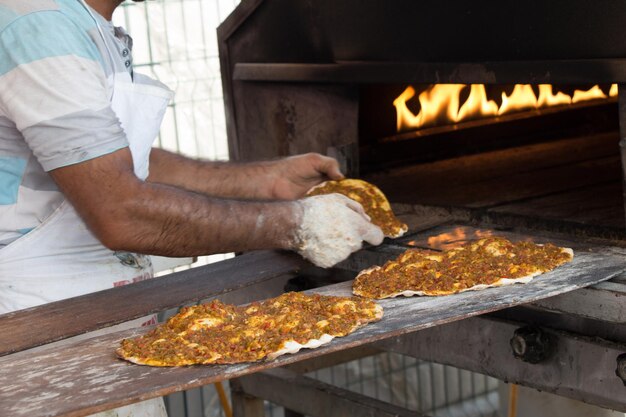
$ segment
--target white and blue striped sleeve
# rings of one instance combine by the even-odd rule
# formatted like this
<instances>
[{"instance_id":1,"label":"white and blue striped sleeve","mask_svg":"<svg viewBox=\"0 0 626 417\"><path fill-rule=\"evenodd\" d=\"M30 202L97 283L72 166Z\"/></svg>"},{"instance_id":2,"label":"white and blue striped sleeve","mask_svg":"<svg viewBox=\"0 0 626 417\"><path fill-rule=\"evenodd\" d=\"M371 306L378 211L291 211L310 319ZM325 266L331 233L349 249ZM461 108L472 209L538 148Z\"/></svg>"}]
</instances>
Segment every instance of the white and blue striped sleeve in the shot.
<instances>
[{"instance_id":1,"label":"white and blue striped sleeve","mask_svg":"<svg viewBox=\"0 0 626 417\"><path fill-rule=\"evenodd\" d=\"M45 11L21 16L0 32L0 114L13 121L43 168L47 171L88 160L128 146L126 137L117 117L111 108L106 76L103 69L101 56L95 44L86 32L60 11Z\"/></svg>"}]
</instances>

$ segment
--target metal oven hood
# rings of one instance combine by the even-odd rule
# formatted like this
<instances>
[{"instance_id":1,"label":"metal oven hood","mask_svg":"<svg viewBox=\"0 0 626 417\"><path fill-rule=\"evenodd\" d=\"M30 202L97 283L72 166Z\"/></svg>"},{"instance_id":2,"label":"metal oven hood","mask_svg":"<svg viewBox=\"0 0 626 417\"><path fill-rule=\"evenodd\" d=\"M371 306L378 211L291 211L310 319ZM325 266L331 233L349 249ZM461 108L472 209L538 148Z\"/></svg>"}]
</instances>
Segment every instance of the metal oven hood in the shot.
<instances>
[{"instance_id":1,"label":"metal oven hood","mask_svg":"<svg viewBox=\"0 0 626 417\"><path fill-rule=\"evenodd\" d=\"M244 0L231 16L218 28L218 35L227 125L231 158L245 160L310 151L316 151L333 155L343 161L345 169L358 173L358 158L354 146L359 140L357 121L359 86L377 83L480 83L490 84L533 83L573 84L620 83L626 81L626 37L622 36L623 21L626 17L626 3L602 0L591 3L580 0L546 2L539 0L520 2L509 0L500 2L455 0L440 2L405 0L332 0L305 1L283 0Z\"/></svg>"}]
</instances>

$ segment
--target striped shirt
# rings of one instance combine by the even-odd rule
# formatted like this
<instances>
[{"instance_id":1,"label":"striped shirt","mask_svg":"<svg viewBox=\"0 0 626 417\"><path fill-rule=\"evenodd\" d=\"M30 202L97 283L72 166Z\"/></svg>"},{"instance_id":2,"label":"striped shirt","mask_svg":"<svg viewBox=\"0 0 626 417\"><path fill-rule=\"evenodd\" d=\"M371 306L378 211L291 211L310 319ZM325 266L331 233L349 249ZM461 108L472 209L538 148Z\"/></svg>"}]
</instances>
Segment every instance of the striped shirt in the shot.
<instances>
[{"instance_id":1,"label":"striped shirt","mask_svg":"<svg viewBox=\"0 0 626 417\"><path fill-rule=\"evenodd\" d=\"M47 171L95 158L128 146L128 142L110 103L112 81L114 73L132 71L131 39L121 28L116 28L93 10L105 36L103 41L93 18L79 0L0 0L0 247L9 244L39 225L60 205L64 198ZM114 57L108 54L104 41Z\"/></svg>"}]
</instances>

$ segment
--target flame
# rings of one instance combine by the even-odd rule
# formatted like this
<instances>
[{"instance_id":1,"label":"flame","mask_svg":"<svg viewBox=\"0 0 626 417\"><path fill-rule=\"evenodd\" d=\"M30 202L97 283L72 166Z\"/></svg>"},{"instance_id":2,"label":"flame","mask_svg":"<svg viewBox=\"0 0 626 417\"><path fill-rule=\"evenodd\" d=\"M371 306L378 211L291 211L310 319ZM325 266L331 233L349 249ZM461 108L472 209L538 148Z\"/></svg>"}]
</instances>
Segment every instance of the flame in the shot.
<instances>
[{"instance_id":1,"label":"flame","mask_svg":"<svg viewBox=\"0 0 626 417\"><path fill-rule=\"evenodd\" d=\"M400 123L406 123L409 127L414 126L424 126L430 124L434 124L438 121L442 122L446 120L455 120L456 116L454 109L458 109L459 104L460 92L465 86L461 84L436 84L420 94L418 98L422 110L415 116L407 106L406 102L415 96L415 89L411 86L407 87L399 97L395 99L393 103L397 110L398 118L398 126L400 130Z\"/></svg>"},{"instance_id":2,"label":"flame","mask_svg":"<svg viewBox=\"0 0 626 417\"><path fill-rule=\"evenodd\" d=\"M487 97L485 87L483 84L472 84L468 98L459 110L455 120L457 121L461 120L465 120L477 114L483 116L498 115L498 104L492 100L488 100Z\"/></svg>"},{"instance_id":3,"label":"flame","mask_svg":"<svg viewBox=\"0 0 626 417\"><path fill-rule=\"evenodd\" d=\"M448 233L444 233L434 236L428 237L428 246L438 249L444 249L449 248L452 244L457 243L453 246L457 246L461 243L464 243L467 239L467 235L465 232L465 228L461 227L457 227L452 231Z\"/></svg>"},{"instance_id":4,"label":"flame","mask_svg":"<svg viewBox=\"0 0 626 417\"><path fill-rule=\"evenodd\" d=\"M519 84L515 85L514 89L510 96L507 96L503 91L502 96L502 104L500 107L498 114L502 114L529 109L533 109L537 107L537 98L534 93L531 86L526 84L526 85Z\"/></svg>"},{"instance_id":5,"label":"flame","mask_svg":"<svg viewBox=\"0 0 626 417\"><path fill-rule=\"evenodd\" d=\"M563 105L571 104L572 98L568 95L559 91L556 95L553 92L553 87L549 84L541 84L538 86L539 90L539 97L537 101L538 107L543 107Z\"/></svg>"},{"instance_id":6,"label":"flame","mask_svg":"<svg viewBox=\"0 0 626 417\"><path fill-rule=\"evenodd\" d=\"M574 103L596 99L603 98L608 98L603 92L597 84L590 89L586 91L576 90L575 91L572 99L572 103Z\"/></svg>"},{"instance_id":7,"label":"flame","mask_svg":"<svg viewBox=\"0 0 626 417\"><path fill-rule=\"evenodd\" d=\"M461 104L461 92L468 86L464 84L435 84L419 94L418 99L421 108L418 114L414 114L407 106L407 102L415 96L416 92L412 86L407 87L393 102L396 109L398 131L428 127L453 122L459 122L479 118L496 116L519 111L535 109L552 106L567 105L589 100L604 99L617 96L618 90L616 83L611 86L608 97L597 84L587 91L575 90L572 96L559 91L554 95L552 85L546 84L538 84L538 97L535 93L532 86L528 84L516 84L510 95L502 92L502 102L500 106L493 100L488 99L484 84L471 84L468 98Z\"/></svg>"},{"instance_id":8,"label":"flame","mask_svg":"<svg viewBox=\"0 0 626 417\"><path fill-rule=\"evenodd\" d=\"M428 237L427 242L430 247L437 249L446 249L453 248L472 240L490 237L494 235L493 231L489 230L483 230L460 226L458 226L450 232L442 233L438 235Z\"/></svg>"},{"instance_id":9,"label":"flame","mask_svg":"<svg viewBox=\"0 0 626 417\"><path fill-rule=\"evenodd\" d=\"M457 226L451 230L447 227L445 232L436 234L431 236L409 241L405 243L408 246L428 248L439 250L451 249L452 248L457 247L472 240L494 236L494 232L491 230L482 230L467 226Z\"/></svg>"}]
</instances>

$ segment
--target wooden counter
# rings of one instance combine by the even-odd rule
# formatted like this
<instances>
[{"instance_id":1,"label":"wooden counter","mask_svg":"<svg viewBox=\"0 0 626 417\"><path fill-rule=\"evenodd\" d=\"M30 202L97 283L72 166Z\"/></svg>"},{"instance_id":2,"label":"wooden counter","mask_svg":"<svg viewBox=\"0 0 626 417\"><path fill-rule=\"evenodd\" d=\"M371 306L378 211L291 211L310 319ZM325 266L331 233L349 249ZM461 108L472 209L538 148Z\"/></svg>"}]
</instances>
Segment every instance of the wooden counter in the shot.
<instances>
[{"instance_id":1,"label":"wooden counter","mask_svg":"<svg viewBox=\"0 0 626 417\"><path fill-rule=\"evenodd\" d=\"M116 358L114 352L121 339L141 333L144 329L119 332L75 342L59 342L11 354L0 358L0 416L28 416L85 415L150 398L268 369L406 334L422 329L509 307L533 302L601 282L616 276L626 269L623 250L609 247L581 248L579 244L573 261L524 285L495 288L443 297L401 298L379 301L386 313L381 321L367 326L344 338L339 338L320 348L283 356L272 362L224 366L199 366L179 368L157 368L134 365ZM71 316L92 317L90 325L98 327L203 298L230 289L239 288L279 274L294 273L302 263L294 257L264 252L250 254L194 271L188 281L179 277L160 278L146 282L143 294L136 286L123 287L65 301L0 317L0 329L3 333L2 348L4 352L21 350L25 344L19 340L26 337L28 343L39 344L59 337L74 322ZM314 290L322 294L345 295L350 294L350 281Z\"/></svg>"}]
</instances>

